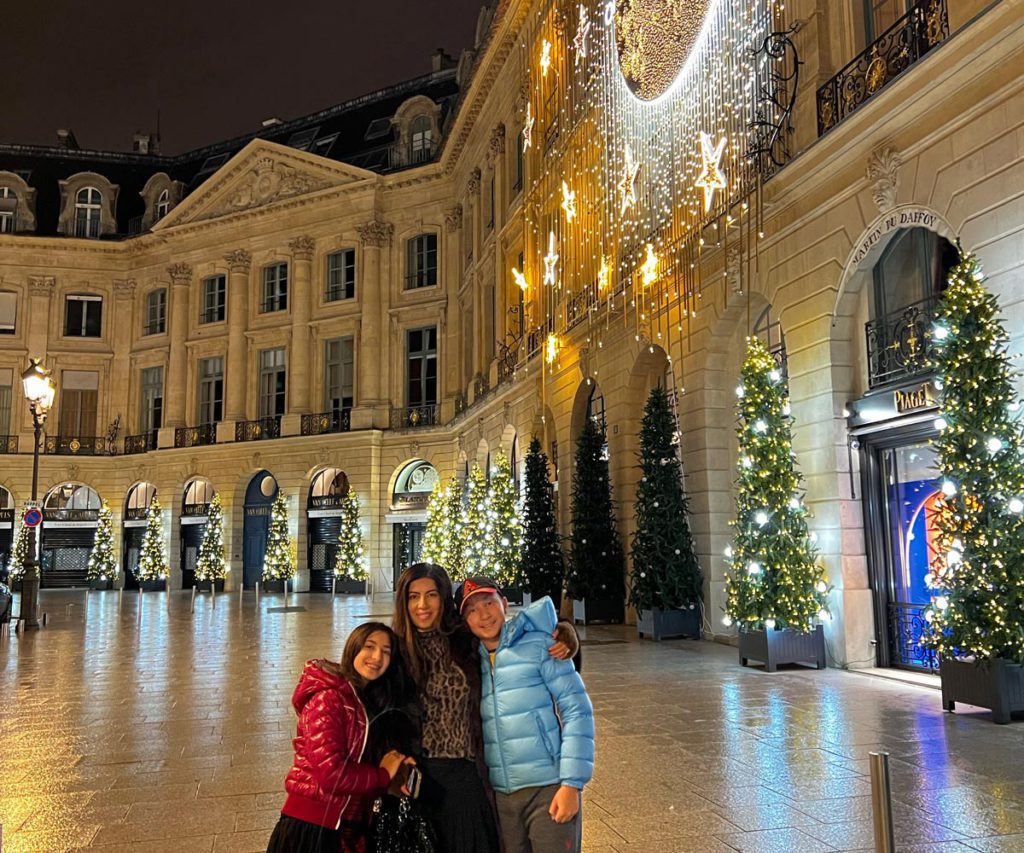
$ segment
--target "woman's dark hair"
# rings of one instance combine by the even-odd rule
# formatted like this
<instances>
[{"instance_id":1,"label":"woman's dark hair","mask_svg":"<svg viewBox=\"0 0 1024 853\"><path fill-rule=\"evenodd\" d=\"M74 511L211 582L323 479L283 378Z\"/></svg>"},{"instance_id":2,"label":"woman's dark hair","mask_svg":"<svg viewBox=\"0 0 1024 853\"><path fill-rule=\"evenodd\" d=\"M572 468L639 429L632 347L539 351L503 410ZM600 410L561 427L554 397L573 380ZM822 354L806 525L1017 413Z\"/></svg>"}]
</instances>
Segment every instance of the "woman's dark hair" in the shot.
<instances>
[{"instance_id":1,"label":"woman's dark hair","mask_svg":"<svg viewBox=\"0 0 1024 853\"><path fill-rule=\"evenodd\" d=\"M402 654L409 673L418 686L423 682L423 665L418 643L418 630L411 621L408 610L409 589L412 583L422 579L431 579L437 588L441 602L441 612L437 629L442 635L451 636L462 623L454 603L452 583L445 569L435 564L420 562L409 566L400 576L396 591L392 624L401 644Z\"/></svg>"}]
</instances>

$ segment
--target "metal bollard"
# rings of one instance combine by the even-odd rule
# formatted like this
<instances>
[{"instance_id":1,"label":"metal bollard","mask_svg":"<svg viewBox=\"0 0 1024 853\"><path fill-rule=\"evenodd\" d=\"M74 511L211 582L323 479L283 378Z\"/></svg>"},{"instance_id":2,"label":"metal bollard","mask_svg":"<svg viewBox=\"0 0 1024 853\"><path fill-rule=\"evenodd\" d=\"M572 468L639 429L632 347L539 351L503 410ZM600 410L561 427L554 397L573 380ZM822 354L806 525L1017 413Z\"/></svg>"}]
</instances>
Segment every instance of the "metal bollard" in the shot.
<instances>
[{"instance_id":1,"label":"metal bollard","mask_svg":"<svg viewBox=\"0 0 1024 853\"><path fill-rule=\"evenodd\" d=\"M195 603L197 588L195 583L192 588L190 607L190 613L194 613Z\"/></svg>"},{"instance_id":2,"label":"metal bollard","mask_svg":"<svg viewBox=\"0 0 1024 853\"><path fill-rule=\"evenodd\" d=\"M243 600L244 584L240 582L239 587L239 597L238 595L239 604L240 609L243 605Z\"/></svg>"},{"instance_id":3,"label":"metal bollard","mask_svg":"<svg viewBox=\"0 0 1024 853\"><path fill-rule=\"evenodd\" d=\"M143 604L144 590L140 583L139 591L138 606L138 619L141 624L142 619L143 609Z\"/></svg>"},{"instance_id":4,"label":"metal bollard","mask_svg":"<svg viewBox=\"0 0 1024 853\"><path fill-rule=\"evenodd\" d=\"M258 611L259 607L260 589L260 583L258 580L255 585L255 598L256 610Z\"/></svg>"},{"instance_id":5,"label":"metal bollard","mask_svg":"<svg viewBox=\"0 0 1024 853\"><path fill-rule=\"evenodd\" d=\"M336 582L337 578L336 575L332 575L332 600L336 595Z\"/></svg>"},{"instance_id":6,"label":"metal bollard","mask_svg":"<svg viewBox=\"0 0 1024 853\"><path fill-rule=\"evenodd\" d=\"M875 845L876 853L893 853L895 846L889 765L889 752L873 752L869 753Z\"/></svg>"},{"instance_id":7,"label":"metal bollard","mask_svg":"<svg viewBox=\"0 0 1024 853\"><path fill-rule=\"evenodd\" d=\"M215 608L216 604L216 581L211 579L211 586L212 604Z\"/></svg>"}]
</instances>

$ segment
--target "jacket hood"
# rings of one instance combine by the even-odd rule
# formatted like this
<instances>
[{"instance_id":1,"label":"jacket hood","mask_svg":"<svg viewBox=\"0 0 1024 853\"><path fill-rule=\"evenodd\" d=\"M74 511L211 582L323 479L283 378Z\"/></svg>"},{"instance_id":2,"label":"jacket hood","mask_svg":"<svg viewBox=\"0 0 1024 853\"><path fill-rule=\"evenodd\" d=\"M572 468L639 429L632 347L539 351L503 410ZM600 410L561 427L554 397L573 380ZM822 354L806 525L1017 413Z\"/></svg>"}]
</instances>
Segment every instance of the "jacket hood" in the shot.
<instances>
[{"instance_id":1,"label":"jacket hood","mask_svg":"<svg viewBox=\"0 0 1024 853\"><path fill-rule=\"evenodd\" d=\"M504 625L500 647L512 644L527 632L540 632L550 636L555 630L557 623L557 616L551 597L546 596L519 611Z\"/></svg>"},{"instance_id":2,"label":"jacket hood","mask_svg":"<svg viewBox=\"0 0 1024 853\"><path fill-rule=\"evenodd\" d=\"M349 688L348 682L342 677L329 672L322 667L323 660L311 660L306 663L302 674L293 694L292 703L297 713L300 713L312 697L325 690L333 690L342 687Z\"/></svg>"}]
</instances>

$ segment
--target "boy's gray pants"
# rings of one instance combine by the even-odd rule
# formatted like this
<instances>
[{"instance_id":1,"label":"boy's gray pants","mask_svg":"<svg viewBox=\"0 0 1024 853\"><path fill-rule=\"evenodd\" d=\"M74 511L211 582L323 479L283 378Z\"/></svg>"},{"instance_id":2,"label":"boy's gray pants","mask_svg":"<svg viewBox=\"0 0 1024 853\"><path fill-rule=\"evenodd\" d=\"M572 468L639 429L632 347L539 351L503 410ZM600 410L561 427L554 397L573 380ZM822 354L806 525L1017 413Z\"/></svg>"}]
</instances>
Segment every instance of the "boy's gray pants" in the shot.
<instances>
[{"instance_id":1,"label":"boy's gray pants","mask_svg":"<svg viewBox=\"0 0 1024 853\"><path fill-rule=\"evenodd\" d=\"M560 786L556 784L544 787L531 787L509 794L495 793L501 833L506 853L581 853L582 808L569 823L560 824L553 821L549 813L550 804Z\"/></svg>"}]
</instances>

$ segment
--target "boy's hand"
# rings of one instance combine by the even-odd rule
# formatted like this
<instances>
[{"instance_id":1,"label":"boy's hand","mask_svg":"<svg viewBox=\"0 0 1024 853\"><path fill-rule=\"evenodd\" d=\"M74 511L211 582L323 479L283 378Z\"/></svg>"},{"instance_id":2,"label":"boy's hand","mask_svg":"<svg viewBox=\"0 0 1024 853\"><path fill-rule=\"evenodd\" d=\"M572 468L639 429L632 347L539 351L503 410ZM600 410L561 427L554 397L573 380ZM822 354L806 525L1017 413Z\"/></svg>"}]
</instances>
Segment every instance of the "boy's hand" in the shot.
<instances>
[{"instance_id":1,"label":"boy's hand","mask_svg":"<svg viewBox=\"0 0 1024 853\"><path fill-rule=\"evenodd\" d=\"M580 808L581 793L578 789L565 785L561 785L556 793L549 808L549 813L553 821L560 824L570 822L576 815Z\"/></svg>"}]
</instances>

